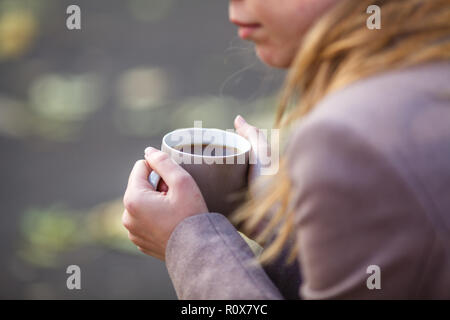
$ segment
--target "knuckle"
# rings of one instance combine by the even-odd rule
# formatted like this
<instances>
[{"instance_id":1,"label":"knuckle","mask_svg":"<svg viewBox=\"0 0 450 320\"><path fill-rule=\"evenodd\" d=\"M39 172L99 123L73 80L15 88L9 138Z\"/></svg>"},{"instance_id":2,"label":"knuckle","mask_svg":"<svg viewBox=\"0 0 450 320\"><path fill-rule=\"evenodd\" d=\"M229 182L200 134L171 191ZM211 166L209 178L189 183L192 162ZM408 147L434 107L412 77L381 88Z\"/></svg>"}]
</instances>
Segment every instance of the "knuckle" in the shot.
<instances>
[{"instance_id":1,"label":"knuckle","mask_svg":"<svg viewBox=\"0 0 450 320\"><path fill-rule=\"evenodd\" d=\"M246 129L245 132L245 133L248 137L255 136L258 134L259 130L257 127L249 125Z\"/></svg>"},{"instance_id":2,"label":"knuckle","mask_svg":"<svg viewBox=\"0 0 450 320\"><path fill-rule=\"evenodd\" d=\"M128 236L129 240L135 244L138 242L138 238L135 236L130 232L128 232Z\"/></svg>"},{"instance_id":3,"label":"knuckle","mask_svg":"<svg viewBox=\"0 0 450 320\"><path fill-rule=\"evenodd\" d=\"M137 161L135 165L137 167L147 167L147 163L146 160L142 159L141 159Z\"/></svg>"},{"instance_id":4,"label":"knuckle","mask_svg":"<svg viewBox=\"0 0 450 320\"><path fill-rule=\"evenodd\" d=\"M167 153L163 152L157 152L152 155L152 160L155 162L161 162L165 161L169 159L169 155Z\"/></svg>"},{"instance_id":5,"label":"knuckle","mask_svg":"<svg viewBox=\"0 0 450 320\"><path fill-rule=\"evenodd\" d=\"M134 213L136 210L138 206L138 199L136 196L129 192L126 192L124 196L123 203L126 210L130 213Z\"/></svg>"},{"instance_id":6,"label":"knuckle","mask_svg":"<svg viewBox=\"0 0 450 320\"><path fill-rule=\"evenodd\" d=\"M126 209L128 205L131 202L130 195L129 191L127 190L124 195L123 198L123 204Z\"/></svg>"},{"instance_id":7,"label":"knuckle","mask_svg":"<svg viewBox=\"0 0 450 320\"><path fill-rule=\"evenodd\" d=\"M139 246L137 246L138 250L143 253L145 254L147 251L143 248Z\"/></svg>"},{"instance_id":8,"label":"knuckle","mask_svg":"<svg viewBox=\"0 0 450 320\"><path fill-rule=\"evenodd\" d=\"M130 218L127 212L128 211L125 211L122 216L122 224L127 230L131 230L132 228L132 223Z\"/></svg>"},{"instance_id":9,"label":"knuckle","mask_svg":"<svg viewBox=\"0 0 450 320\"><path fill-rule=\"evenodd\" d=\"M189 187L192 185L193 181L192 177L188 174L187 173L183 173L178 175L175 181L175 187L180 189L184 189Z\"/></svg>"}]
</instances>

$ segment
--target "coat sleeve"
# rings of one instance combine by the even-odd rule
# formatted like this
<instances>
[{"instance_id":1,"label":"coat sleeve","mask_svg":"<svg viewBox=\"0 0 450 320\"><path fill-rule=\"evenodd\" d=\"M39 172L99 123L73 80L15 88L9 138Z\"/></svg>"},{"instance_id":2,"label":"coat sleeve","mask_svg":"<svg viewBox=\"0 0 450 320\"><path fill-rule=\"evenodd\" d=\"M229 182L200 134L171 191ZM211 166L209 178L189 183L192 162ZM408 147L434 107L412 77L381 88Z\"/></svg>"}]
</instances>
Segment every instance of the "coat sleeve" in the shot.
<instances>
[{"instance_id":1,"label":"coat sleeve","mask_svg":"<svg viewBox=\"0 0 450 320\"><path fill-rule=\"evenodd\" d=\"M166 250L166 265L177 295L179 299L210 299L225 300L232 299L237 300L282 299L283 297L280 292L257 261L253 252L247 243L230 222L223 215L215 213L207 213L186 218L176 227L168 242Z\"/></svg>"}]
</instances>

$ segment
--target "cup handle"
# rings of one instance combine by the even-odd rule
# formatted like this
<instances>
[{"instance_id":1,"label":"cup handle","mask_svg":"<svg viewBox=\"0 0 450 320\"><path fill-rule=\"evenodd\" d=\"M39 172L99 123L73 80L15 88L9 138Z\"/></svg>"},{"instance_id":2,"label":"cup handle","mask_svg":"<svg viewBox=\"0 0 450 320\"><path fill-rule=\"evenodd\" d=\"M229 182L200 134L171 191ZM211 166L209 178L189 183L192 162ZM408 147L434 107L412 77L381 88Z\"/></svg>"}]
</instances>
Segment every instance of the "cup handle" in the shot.
<instances>
[{"instance_id":1,"label":"cup handle","mask_svg":"<svg viewBox=\"0 0 450 320\"><path fill-rule=\"evenodd\" d=\"M159 174L158 174L154 171L152 171L149 176L148 179L149 182L155 190L157 190L158 184L161 178Z\"/></svg>"}]
</instances>

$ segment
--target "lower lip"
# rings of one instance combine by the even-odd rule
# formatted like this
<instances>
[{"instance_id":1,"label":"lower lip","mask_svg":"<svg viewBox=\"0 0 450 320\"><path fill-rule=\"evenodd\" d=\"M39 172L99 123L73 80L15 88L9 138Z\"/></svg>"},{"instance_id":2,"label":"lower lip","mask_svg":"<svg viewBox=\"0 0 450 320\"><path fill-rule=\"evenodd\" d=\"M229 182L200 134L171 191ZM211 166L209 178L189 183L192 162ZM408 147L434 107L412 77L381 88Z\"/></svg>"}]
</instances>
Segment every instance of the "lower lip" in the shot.
<instances>
[{"instance_id":1,"label":"lower lip","mask_svg":"<svg viewBox=\"0 0 450 320\"><path fill-rule=\"evenodd\" d=\"M261 26L252 26L250 27L240 27L238 32L239 36L243 39L247 39L251 37L260 27Z\"/></svg>"}]
</instances>

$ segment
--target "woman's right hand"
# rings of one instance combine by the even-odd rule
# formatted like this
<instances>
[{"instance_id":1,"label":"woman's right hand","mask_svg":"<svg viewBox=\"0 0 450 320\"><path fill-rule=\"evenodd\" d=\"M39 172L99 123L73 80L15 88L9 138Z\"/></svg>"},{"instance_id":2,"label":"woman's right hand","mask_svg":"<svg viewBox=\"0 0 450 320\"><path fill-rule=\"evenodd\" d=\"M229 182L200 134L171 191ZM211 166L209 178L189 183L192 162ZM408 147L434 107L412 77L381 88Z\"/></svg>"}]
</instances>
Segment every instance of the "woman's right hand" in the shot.
<instances>
[{"instance_id":1,"label":"woman's right hand","mask_svg":"<svg viewBox=\"0 0 450 320\"><path fill-rule=\"evenodd\" d=\"M250 158L250 167L249 174L248 178L249 182L253 182L261 173L261 168L266 165L266 159L270 158L270 148L267 141L267 138L261 130L254 126L248 124L242 116L239 115L235 118L234 123L237 133L248 140L252 147Z\"/></svg>"}]
</instances>

